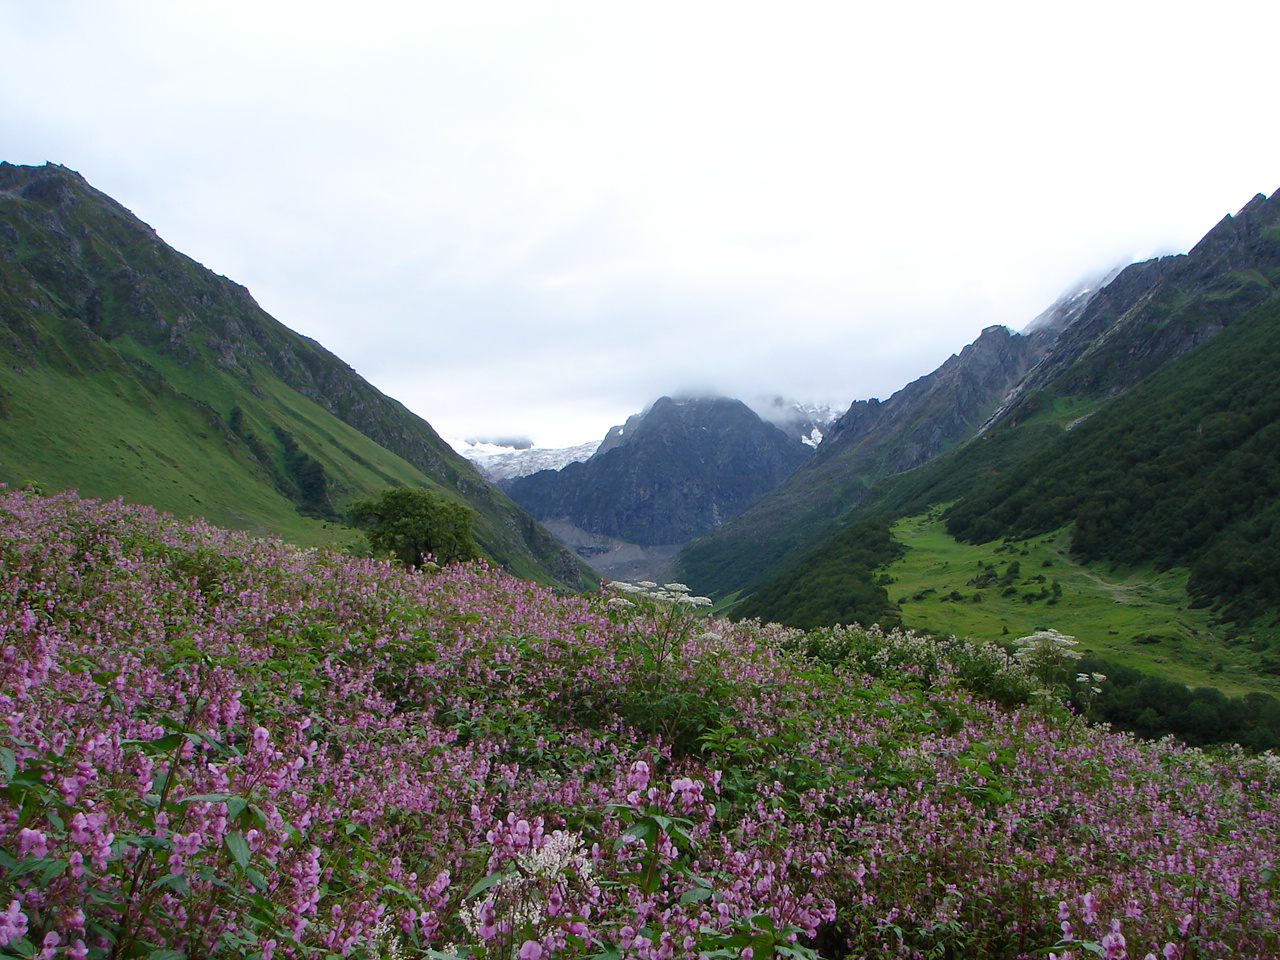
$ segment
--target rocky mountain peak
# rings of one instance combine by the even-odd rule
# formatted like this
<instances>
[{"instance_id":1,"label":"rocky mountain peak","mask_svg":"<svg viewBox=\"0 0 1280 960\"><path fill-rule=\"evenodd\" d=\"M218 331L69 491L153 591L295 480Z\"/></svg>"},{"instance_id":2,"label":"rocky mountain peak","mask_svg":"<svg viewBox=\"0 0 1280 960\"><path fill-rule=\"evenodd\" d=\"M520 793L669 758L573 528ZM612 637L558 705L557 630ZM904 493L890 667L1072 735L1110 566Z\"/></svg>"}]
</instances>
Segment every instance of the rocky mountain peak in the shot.
<instances>
[{"instance_id":1,"label":"rocky mountain peak","mask_svg":"<svg viewBox=\"0 0 1280 960\"><path fill-rule=\"evenodd\" d=\"M644 412L611 429L593 456L587 461L517 479L505 485L510 497L540 518L570 523L582 530L645 545L680 544L740 513L747 505L789 476L809 455L809 449L797 438L788 437L738 400L722 397L661 397Z\"/></svg>"}]
</instances>

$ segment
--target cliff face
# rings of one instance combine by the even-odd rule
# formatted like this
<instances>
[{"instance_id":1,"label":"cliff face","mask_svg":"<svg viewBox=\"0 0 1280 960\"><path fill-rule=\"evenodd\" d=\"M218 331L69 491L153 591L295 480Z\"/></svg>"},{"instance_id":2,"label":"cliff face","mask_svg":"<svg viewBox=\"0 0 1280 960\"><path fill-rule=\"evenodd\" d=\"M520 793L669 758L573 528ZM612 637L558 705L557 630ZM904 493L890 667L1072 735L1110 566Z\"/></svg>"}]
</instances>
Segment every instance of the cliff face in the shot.
<instances>
[{"instance_id":1,"label":"cliff face","mask_svg":"<svg viewBox=\"0 0 1280 960\"><path fill-rule=\"evenodd\" d=\"M999 326L987 327L975 341L930 374L911 383L885 401L856 401L827 435L807 473L822 473L835 467L853 472L884 476L913 468L973 431L989 415L992 409L1025 375L1054 338L1049 332L1024 336Z\"/></svg>"},{"instance_id":2,"label":"cliff face","mask_svg":"<svg viewBox=\"0 0 1280 960\"><path fill-rule=\"evenodd\" d=\"M476 536L491 556L520 573L542 575L572 585L582 584L580 564L440 439L428 423L370 385L347 364L314 341L289 330L261 309L245 288L211 272L165 244L152 229L72 171L59 166L26 167L0 163L0 264L4 293L0 301L0 345L17 377L1 387L19 404L36 382L21 372L56 372L71 379L62 388L67 404L86 399L90 381L110 368L161 410L176 433L175 407L196 404L221 436L221 445L204 456L248 460L251 469L295 501L299 490L288 469L314 459L309 475L325 477L325 509L332 512L377 484L416 482L441 487L481 512ZM341 423L414 470L376 464L343 435ZM39 468L39 450L28 435L25 457ZM245 503L242 513L252 522L254 507ZM51 448L49 458L65 456Z\"/></svg>"},{"instance_id":3,"label":"cliff face","mask_svg":"<svg viewBox=\"0 0 1280 960\"><path fill-rule=\"evenodd\" d=\"M663 397L644 414L630 418L623 427L613 429L590 460L514 480L506 487L512 498L542 520L564 520L584 530L648 546L684 542L740 513L746 506L786 478L810 455L809 447L763 421L740 401L723 398L679 400Z\"/></svg>"}]
</instances>

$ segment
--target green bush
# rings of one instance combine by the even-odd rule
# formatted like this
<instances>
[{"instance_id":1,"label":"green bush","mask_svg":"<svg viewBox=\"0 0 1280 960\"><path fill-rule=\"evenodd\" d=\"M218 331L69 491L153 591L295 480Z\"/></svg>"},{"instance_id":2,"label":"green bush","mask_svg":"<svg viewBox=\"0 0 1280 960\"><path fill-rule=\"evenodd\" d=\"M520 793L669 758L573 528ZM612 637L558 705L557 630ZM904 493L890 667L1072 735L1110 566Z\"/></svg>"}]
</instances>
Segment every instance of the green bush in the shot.
<instances>
[{"instance_id":1,"label":"green bush","mask_svg":"<svg viewBox=\"0 0 1280 960\"><path fill-rule=\"evenodd\" d=\"M400 487L388 489L378 496L354 502L349 509L352 524L363 531L371 550L377 554L390 553L407 568L416 569L429 559L440 564L474 559L480 556L480 549L472 537L471 528L477 514L467 506L425 489Z\"/></svg>"}]
</instances>

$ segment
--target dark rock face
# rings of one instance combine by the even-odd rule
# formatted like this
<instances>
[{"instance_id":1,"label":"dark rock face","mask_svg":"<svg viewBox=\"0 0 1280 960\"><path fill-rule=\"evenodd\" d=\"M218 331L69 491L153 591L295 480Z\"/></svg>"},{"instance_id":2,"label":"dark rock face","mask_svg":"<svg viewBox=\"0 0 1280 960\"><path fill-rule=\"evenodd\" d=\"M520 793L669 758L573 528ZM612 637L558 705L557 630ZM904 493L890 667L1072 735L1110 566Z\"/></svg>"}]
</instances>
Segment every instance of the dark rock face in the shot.
<instances>
[{"instance_id":1,"label":"dark rock face","mask_svg":"<svg viewBox=\"0 0 1280 960\"><path fill-rule=\"evenodd\" d=\"M990 413L994 405L1024 377L1051 340L1021 335L999 325L985 328L977 339L932 373L914 381L882 403L876 400L855 402L829 433L806 473L823 473L826 464L840 463L842 469L884 476L914 468L972 432Z\"/></svg>"},{"instance_id":2,"label":"dark rock face","mask_svg":"<svg viewBox=\"0 0 1280 960\"><path fill-rule=\"evenodd\" d=\"M741 402L725 398L679 400L663 397L645 414L630 418L622 428L613 428L591 460L513 480L506 486L509 496L540 519L566 520L581 529L643 545L681 544L733 517L784 480L811 455L808 447L762 420Z\"/></svg>"}]
</instances>

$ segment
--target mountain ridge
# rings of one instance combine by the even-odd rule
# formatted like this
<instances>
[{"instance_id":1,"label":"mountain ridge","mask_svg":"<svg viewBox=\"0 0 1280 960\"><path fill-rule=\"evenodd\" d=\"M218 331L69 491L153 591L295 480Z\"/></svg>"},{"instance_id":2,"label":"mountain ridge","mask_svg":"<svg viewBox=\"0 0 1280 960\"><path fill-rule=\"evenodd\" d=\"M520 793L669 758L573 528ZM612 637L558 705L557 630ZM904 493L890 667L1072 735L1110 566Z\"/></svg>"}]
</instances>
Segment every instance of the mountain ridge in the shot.
<instances>
[{"instance_id":1,"label":"mountain ridge","mask_svg":"<svg viewBox=\"0 0 1280 960\"><path fill-rule=\"evenodd\" d=\"M0 404L10 419L0 449L0 478L19 483L45 476L97 496L122 495L190 515L213 511L213 520L268 531L286 528L318 542L327 535L290 518L289 510L334 519L341 503L381 486L408 483L438 488L478 509L477 538L495 560L523 574L581 587L587 580L578 560L444 443L427 422L379 391L317 342L288 329L264 312L243 286L219 276L164 243L153 229L75 172L54 164L26 167L0 163L0 351L8 361L0 371ZM206 483L188 459L216 465L217 483ZM166 453L165 443L181 445L183 458ZM118 425L128 438L101 435ZM96 422L98 435L88 435L80 426ZM186 498L169 486L190 487ZM44 436L55 421L59 434Z\"/></svg>"},{"instance_id":2,"label":"mountain ridge","mask_svg":"<svg viewBox=\"0 0 1280 960\"><path fill-rule=\"evenodd\" d=\"M729 518L782 480L811 455L809 447L766 421L740 401L724 397L675 399L663 396L642 413L611 429L589 460L511 480L504 485L511 497L541 519L567 521L582 530L646 546L679 544Z\"/></svg>"},{"instance_id":3,"label":"mountain ridge","mask_svg":"<svg viewBox=\"0 0 1280 960\"><path fill-rule=\"evenodd\" d=\"M834 528L840 516L859 502L876 479L921 463L974 432L1052 338L1052 330L1025 335L994 325L931 373L912 381L883 402L876 400L856 401L828 432L810 460L778 487L728 523L685 547L679 558L678 573L701 591L720 596L746 587L770 567L796 555Z\"/></svg>"},{"instance_id":4,"label":"mountain ridge","mask_svg":"<svg viewBox=\"0 0 1280 960\"><path fill-rule=\"evenodd\" d=\"M911 470L884 478L833 526L835 533L761 576L742 612L793 623L822 623L842 598L866 590L864 609L841 616L899 616L883 587L890 581L884 567L900 555L888 532L892 522L945 506L948 535L973 546L1005 539L1002 549L1025 552L1032 537L1062 536L1072 562L1185 570L1184 606L1212 610L1219 644L1250 637L1261 653L1254 668L1262 675L1280 672L1280 658L1265 651L1280 642L1280 572L1272 558L1280 554L1280 496L1273 480L1280 450L1275 398L1280 381L1280 191L1269 199L1255 197L1238 215L1222 220L1189 254L1132 264L1096 294L974 438ZM897 594L919 604L923 595L902 584ZM857 552L864 569L851 571L846 559ZM1029 603L1053 597L1028 591Z\"/></svg>"}]
</instances>

